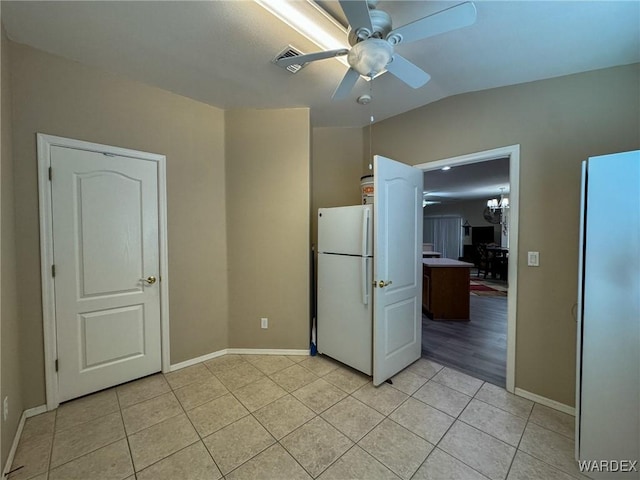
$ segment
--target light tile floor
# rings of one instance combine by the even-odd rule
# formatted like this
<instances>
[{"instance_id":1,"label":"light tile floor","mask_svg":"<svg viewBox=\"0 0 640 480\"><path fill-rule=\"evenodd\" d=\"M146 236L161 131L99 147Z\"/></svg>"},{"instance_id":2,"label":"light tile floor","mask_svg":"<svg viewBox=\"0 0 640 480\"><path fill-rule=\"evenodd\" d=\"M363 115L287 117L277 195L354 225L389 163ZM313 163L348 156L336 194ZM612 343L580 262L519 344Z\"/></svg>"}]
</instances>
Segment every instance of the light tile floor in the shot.
<instances>
[{"instance_id":1,"label":"light tile floor","mask_svg":"<svg viewBox=\"0 0 640 480\"><path fill-rule=\"evenodd\" d=\"M474 479L545 480L581 478L573 458L573 417L510 394L503 389L422 358L392 379L393 383L374 388L369 378L325 357L249 355L227 355L165 375L158 374L63 404L57 410L27 419L9 480L124 480L310 479Z\"/></svg>"}]
</instances>

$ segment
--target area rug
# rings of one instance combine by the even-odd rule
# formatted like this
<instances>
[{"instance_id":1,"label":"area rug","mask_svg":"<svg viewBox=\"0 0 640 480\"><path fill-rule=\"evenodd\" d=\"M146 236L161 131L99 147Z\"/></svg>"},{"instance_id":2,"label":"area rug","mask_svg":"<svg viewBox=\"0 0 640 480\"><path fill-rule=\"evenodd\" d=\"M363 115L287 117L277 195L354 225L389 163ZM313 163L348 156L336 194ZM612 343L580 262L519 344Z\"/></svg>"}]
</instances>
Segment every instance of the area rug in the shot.
<instances>
[{"instance_id":1,"label":"area rug","mask_svg":"<svg viewBox=\"0 0 640 480\"><path fill-rule=\"evenodd\" d=\"M502 285L492 284L484 280L476 279L470 279L470 294L478 296L492 296L507 297L507 287Z\"/></svg>"}]
</instances>

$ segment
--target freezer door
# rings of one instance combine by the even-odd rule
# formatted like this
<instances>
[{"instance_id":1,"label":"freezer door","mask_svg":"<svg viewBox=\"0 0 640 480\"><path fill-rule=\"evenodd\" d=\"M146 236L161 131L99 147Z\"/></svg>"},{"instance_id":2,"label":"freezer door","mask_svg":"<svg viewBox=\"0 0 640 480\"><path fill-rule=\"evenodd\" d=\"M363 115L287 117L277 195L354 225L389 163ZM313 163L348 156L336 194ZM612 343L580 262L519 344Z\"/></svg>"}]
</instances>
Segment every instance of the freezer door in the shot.
<instances>
[{"instance_id":1,"label":"freezer door","mask_svg":"<svg viewBox=\"0 0 640 480\"><path fill-rule=\"evenodd\" d=\"M372 272L372 258L326 254L318 254L318 300L317 323L317 342L318 352L327 355L368 375L372 375L372 302L371 298Z\"/></svg>"},{"instance_id":2,"label":"freezer door","mask_svg":"<svg viewBox=\"0 0 640 480\"><path fill-rule=\"evenodd\" d=\"M640 270L640 151L590 158L587 164L586 196L584 218L582 280L582 308L580 337L582 354L578 368L580 393L578 443L580 460L640 460ZM640 472L614 475L608 472L587 474L593 478L629 478L640 479Z\"/></svg>"},{"instance_id":3,"label":"freezer door","mask_svg":"<svg viewBox=\"0 0 640 480\"><path fill-rule=\"evenodd\" d=\"M330 208L322 208L318 210L318 253L336 253L346 255L372 256L372 226L373 222L372 207L368 205L353 206Z\"/></svg>"}]
</instances>

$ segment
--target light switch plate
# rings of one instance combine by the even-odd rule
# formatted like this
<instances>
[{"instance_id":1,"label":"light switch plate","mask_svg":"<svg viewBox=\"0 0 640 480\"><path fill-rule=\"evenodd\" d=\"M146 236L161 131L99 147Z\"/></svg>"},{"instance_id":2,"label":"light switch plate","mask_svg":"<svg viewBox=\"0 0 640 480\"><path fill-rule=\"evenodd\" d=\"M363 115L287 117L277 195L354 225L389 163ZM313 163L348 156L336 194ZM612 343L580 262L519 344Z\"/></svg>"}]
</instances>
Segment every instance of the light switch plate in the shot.
<instances>
[{"instance_id":1,"label":"light switch plate","mask_svg":"<svg viewBox=\"0 0 640 480\"><path fill-rule=\"evenodd\" d=\"M528 266L535 266L535 267L539 266L539 252L532 251L528 251Z\"/></svg>"}]
</instances>

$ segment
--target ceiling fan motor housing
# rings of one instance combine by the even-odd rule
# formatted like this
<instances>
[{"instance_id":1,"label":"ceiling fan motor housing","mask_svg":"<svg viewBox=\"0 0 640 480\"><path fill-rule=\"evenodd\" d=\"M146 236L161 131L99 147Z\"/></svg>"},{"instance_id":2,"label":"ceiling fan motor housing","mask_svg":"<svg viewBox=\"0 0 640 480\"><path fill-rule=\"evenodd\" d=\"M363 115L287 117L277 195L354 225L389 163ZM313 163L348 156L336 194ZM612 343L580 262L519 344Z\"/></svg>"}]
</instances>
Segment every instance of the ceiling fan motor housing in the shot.
<instances>
[{"instance_id":1,"label":"ceiling fan motor housing","mask_svg":"<svg viewBox=\"0 0 640 480\"><path fill-rule=\"evenodd\" d=\"M348 33L348 38L349 44L353 46L358 43L372 37L385 39L392 29L392 21L389 14L382 10L370 9L369 14L371 22L373 28L373 32L368 32L368 29L364 29L356 28L355 29L350 27Z\"/></svg>"}]
</instances>

